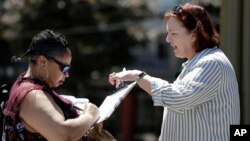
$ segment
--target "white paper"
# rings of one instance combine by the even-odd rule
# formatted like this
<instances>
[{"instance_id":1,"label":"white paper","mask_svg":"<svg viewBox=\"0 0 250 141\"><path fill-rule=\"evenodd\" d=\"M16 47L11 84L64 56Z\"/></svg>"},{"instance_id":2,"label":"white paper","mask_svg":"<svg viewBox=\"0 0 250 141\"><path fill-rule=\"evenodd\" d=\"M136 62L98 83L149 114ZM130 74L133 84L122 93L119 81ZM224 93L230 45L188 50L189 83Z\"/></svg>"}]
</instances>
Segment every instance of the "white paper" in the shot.
<instances>
[{"instance_id":1,"label":"white paper","mask_svg":"<svg viewBox=\"0 0 250 141\"><path fill-rule=\"evenodd\" d=\"M114 111L116 108L126 96L131 90L134 86L135 86L136 82L134 82L128 85L123 88L122 88L116 92L106 97L102 104L101 104L99 108L100 116L99 120L96 122L99 123L105 120L110 117L110 116Z\"/></svg>"},{"instance_id":2,"label":"white paper","mask_svg":"<svg viewBox=\"0 0 250 141\"><path fill-rule=\"evenodd\" d=\"M136 82L134 82L124 87L112 94L106 97L102 103L99 107L100 116L97 122L98 123L99 123L105 120L110 117L110 116L119 105L121 102L132 89L135 86ZM89 102L90 101L86 98L77 98L73 96L69 95L60 95L63 96L65 98L70 100L71 102L72 100L73 105L83 110L84 110L85 104Z\"/></svg>"},{"instance_id":3,"label":"white paper","mask_svg":"<svg viewBox=\"0 0 250 141\"><path fill-rule=\"evenodd\" d=\"M71 95L60 95L63 97L71 101L73 105L83 110L84 110L85 104L89 102L89 99L85 98L77 98Z\"/></svg>"}]
</instances>

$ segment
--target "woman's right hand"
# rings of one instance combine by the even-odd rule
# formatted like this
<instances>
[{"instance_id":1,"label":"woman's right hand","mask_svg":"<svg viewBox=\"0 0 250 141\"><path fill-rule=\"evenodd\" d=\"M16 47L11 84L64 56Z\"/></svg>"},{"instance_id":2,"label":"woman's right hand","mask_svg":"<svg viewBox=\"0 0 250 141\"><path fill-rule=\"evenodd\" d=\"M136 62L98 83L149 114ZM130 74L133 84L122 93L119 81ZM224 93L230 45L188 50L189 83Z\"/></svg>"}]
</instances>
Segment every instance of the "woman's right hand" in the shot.
<instances>
[{"instance_id":1,"label":"woman's right hand","mask_svg":"<svg viewBox=\"0 0 250 141\"><path fill-rule=\"evenodd\" d=\"M117 80L122 81L134 81L136 80L136 76L142 72L138 70L126 70L128 71L123 71L115 73L116 72L111 73L109 76L109 82L113 85L115 85Z\"/></svg>"},{"instance_id":2,"label":"woman's right hand","mask_svg":"<svg viewBox=\"0 0 250 141\"><path fill-rule=\"evenodd\" d=\"M92 103L86 103L85 105L83 114L89 114L96 118L100 117L99 116L99 108L95 105Z\"/></svg>"}]
</instances>

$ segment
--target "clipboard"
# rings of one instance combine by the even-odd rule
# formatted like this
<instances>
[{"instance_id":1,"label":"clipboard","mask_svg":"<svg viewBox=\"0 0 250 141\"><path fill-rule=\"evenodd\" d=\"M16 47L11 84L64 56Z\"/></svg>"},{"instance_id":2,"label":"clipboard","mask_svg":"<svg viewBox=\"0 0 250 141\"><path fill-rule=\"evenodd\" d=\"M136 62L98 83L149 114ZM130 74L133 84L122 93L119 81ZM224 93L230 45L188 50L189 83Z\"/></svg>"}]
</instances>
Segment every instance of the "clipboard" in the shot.
<instances>
[{"instance_id":1,"label":"clipboard","mask_svg":"<svg viewBox=\"0 0 250 141\"><path fill-rule=\"evenodd\" d=\"M102 122L108 118L110 117L110 116L114 111L120 104L122 101L126 96L132 89L136 84L136 82L134 82L128 85L126 85L114 93L106 97L100 106L99 105L100 116L97 122L95 123L99 123Z\"/></svg>"}]
</instances>

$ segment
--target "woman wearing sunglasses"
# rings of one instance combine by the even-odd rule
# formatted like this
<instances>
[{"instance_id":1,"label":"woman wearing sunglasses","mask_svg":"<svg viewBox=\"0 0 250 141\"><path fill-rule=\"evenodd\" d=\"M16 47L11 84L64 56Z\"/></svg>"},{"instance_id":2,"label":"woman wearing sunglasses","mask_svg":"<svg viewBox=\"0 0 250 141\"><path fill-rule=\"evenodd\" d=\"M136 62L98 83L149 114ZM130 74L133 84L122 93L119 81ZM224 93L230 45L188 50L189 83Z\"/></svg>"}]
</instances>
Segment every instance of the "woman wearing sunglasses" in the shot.
<instances>
[{"instance_id":1,"label":"woman wearing sunglasses","mask_svg":"<svg viewBox=\"0 0 250 141\"><path fill-rule=\"evenodd\" d=\"M69 76L70 65L72 57L67 41L64 36L61 35L50 30L45 30L33 37L30 47L20 59L28 59L29 63L27 71L21 74L13 85L10 92L10 96L5 105L4 114L5 114L4 129L2 140L5 141L20 141L18 140L27 141L75 141L80 140L97 120L99 116L99 110L94 104L88 103L85 106L84 110L76 109L69 100L63 98L56 93L54 89L62 85Z\"/></svg>"},{"instance_id":2,"label":"woman wearing sunglasses","mask_svg":"<svg viewBox=\"0 0 250 141\"><path fill-rule=\"evenodd\" d=\"M161 132L159 139L159 141L230 141L230 125L236 124L240 124L240 109L238 85L234 69L230 62L223 52L219 48L220 38L209 18L208 14L204 8L196 5L188 4L175 7L173 10L169 11L165 14L167 35L166 42L170 44L176 57L185 58L186 62L183 65L183 70L174 82L172 83L162 79L153 77L140 70L129 70L110 74L109 79L110 83L114 85L116 80L131 81L137 81L138 85L147 92L151 96L155 106L162 106L164 109Z\"/></svg>"}]
</instances>

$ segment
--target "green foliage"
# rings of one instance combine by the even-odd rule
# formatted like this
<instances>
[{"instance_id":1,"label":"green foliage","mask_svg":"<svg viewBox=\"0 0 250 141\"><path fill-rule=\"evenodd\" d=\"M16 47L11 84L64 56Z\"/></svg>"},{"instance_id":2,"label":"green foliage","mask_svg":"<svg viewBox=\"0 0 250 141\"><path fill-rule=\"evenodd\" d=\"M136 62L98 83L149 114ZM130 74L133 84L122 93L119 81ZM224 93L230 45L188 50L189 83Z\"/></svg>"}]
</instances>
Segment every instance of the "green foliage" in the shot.
<instances>
[{"instance_id":1,"label":"green foliage","mask_svg":"<svg viewBox=\"0 0 250 141\"><path fill-rule=\"evenodd\" d=\"M18 15L19 18L15 20L10 24L8 22L2 23L1 22L0 29L2 36L7 42L13 53L12 55L21 55L27 49L32 37L40 31L47 28L63 33L69 41L73 56L72 67L69 81L65 86L66 89L78 93L81 89L78 84L82 87L90 85L89 80L92 80L91 75L92 71L97 70L101 76L107 76L110 72L111 66L123 66L130 63L133 59L129 52L129 48L144 44L146 40L138 41L133 35L134 33L129 32L131 28L139 22L146 15L147 11L145 7L134 9L121 6L114 1L111 4L104 1L97 1L94 3L90 3L85 0L46 0L40 1L26 0L20 0L19 3L14 3L9 7L2 8L3 14L12 18ZM146 14L145 15L137 14L138 12ZM0 2L3 6L5 2ZM8 14L9 11L13 14Z\"/></svg>"}]
</instances>

